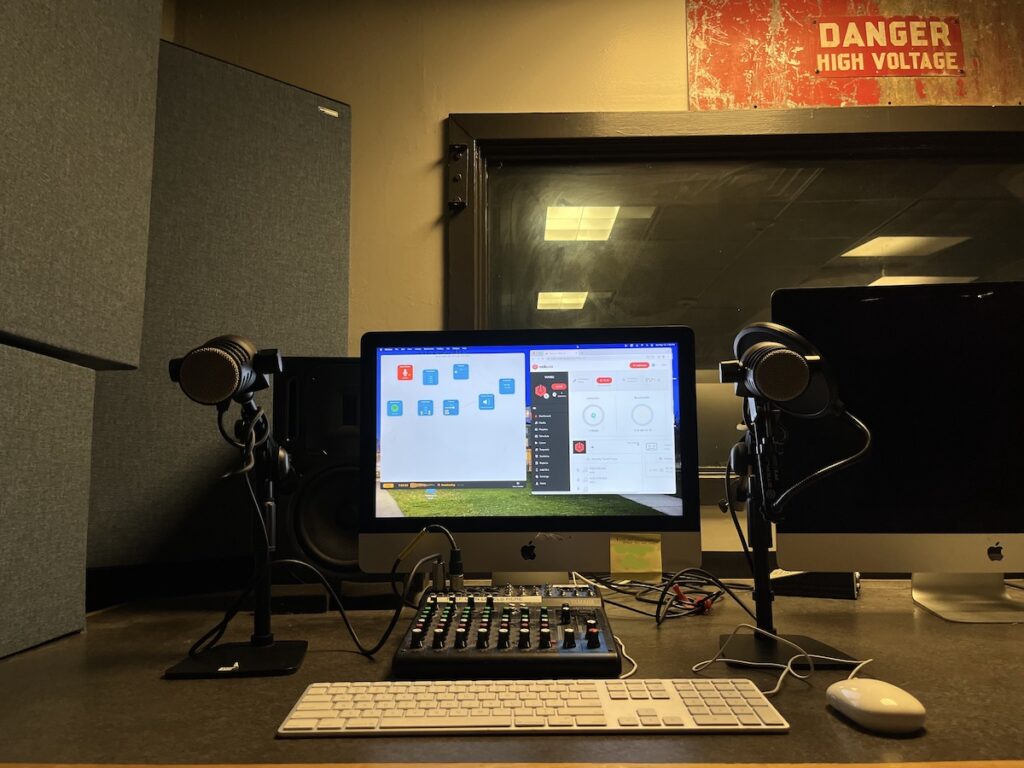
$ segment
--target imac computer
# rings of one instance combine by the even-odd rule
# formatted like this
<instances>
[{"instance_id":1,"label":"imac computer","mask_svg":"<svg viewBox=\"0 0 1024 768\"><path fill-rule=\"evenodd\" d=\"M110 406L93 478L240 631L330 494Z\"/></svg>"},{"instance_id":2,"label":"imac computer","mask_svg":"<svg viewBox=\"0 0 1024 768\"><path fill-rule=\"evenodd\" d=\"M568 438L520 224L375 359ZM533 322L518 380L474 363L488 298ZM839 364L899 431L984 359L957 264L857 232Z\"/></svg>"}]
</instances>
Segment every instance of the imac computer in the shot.
<instances>
[{"instance_id":1,"label":"imac computer","mask_svg":"<svg viewBox=\"0 0 1024 768\"><path fill-rule=\"evenodd\" d=\"M1003 573L1024 571L1024 507L1018 483L1024 460L1024 417L1022 387L1024 283L964 283L930 285L779 290L772 297L772 320L798 332L815 345L834 375L843 404L869 427L874 438L867 458L808 487L791 501L776 531L779 566L790 570L912 572L915 602L950 620L988 622L1024 620L1024 604L1005 590ZM816 420L785 419L786 443L780 466L790 483L860 449L864 437L843 419L830 417Z\"/></svg>"},{"instance_id":2,"label":"imac computer","mask_svg":"<svg viewBox=\"0 0 1024 768\"><path fill-rule=\"evenodd\" d=\"M693 333L686 327L619 329L367 333L362 340L362 498L359 528L359 564L366 573L386 573L416 533L429 524L442 524L456 536L467 574L524 574L610 571L612 547L639 542L645 556L660 541L662 571L700 564L699 516ZM405 567L445 545L428 535L405 557Z\"/></svg>"}]
</instances>

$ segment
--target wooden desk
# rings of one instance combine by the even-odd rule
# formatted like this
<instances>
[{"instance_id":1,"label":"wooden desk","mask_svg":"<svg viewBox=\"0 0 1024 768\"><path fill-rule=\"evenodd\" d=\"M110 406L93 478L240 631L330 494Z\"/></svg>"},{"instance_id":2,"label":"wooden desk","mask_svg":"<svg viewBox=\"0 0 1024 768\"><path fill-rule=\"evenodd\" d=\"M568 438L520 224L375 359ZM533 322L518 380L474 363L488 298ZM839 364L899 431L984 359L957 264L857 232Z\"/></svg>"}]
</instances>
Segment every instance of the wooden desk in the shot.
<instances>
[{"instance_id":1,"label":"wooden desk","mask_svg":"<svg viewBox=\"0 0 1024 768\"><path fill-rule=\"evenodd\" d=\"M497 737L489 736L276 740L274 730L306 685L316 681L385 679L396 640L374 661L355 655L338 617L331 615L276 617L277 637L310 640L310 651L301 670L294 677L174 682L160 680L162 670L180 658L194 639L219 618L218 610L187 605L125 606L91 616L85 632L0 661L0 761L42 763L214 764L427 763L449 766L453 763L618 764L933 763L943 761L1020 760L1024 755L1021 715L1024 711L1024 625L962 625L947 623L912 605L906 582L868 582L859 602L778 598L775 615L781 631L815 636L856 656L877 660L864 671L914 692L928 707L927 732L911 738L882 737L859 730L826 709L824 690L843 673L820 670L808 683L791 680L773 701L793 726L786 735L594 736ZM656 629L652 620L613 608L609 611L617 633L640 664L639 677L691 676L690 665L713 654L718 637L746 617L737 607L723 602L712 616L674 620ZM384 627L385 615L359 612L354 617L361 635L370 639ZM228 639L246 639L249 628L246 617L238 617ZM746 672L764 688L774 683L774 673ZM713 671L716 676L739 676L723 666Z\"/></svg>"}]
</instances>

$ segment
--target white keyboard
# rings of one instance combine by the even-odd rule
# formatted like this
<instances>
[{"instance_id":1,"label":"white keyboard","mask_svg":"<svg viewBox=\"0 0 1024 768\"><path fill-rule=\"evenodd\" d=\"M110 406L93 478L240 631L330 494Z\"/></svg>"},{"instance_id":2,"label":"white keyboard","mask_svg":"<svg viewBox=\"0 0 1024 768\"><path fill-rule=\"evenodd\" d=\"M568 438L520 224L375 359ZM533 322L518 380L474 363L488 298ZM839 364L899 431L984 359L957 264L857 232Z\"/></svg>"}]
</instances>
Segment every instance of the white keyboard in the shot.
<instances>
[{"instance_id":1,"label":"white keyboard","mask_svg":"<svg viewBox=\"0 0 1024 768\"><path fill-rule=\"evenodd\" d=\"M313 737L468 733L509 734L523 733L646 732L784 732L790 728L787 722L748 679L631 679L627 680L595 680L367 682L316 683L309 686L277 730L280 737Z\"/></svg>"}]
</instances>

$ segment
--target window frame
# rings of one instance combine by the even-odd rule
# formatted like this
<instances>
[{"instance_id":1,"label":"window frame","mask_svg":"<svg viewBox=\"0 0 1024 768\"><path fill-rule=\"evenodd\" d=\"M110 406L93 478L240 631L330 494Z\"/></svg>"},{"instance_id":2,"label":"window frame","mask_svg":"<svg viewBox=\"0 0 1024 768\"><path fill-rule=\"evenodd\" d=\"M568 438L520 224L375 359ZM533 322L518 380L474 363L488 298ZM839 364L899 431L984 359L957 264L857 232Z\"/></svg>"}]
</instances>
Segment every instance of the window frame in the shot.
<instances>
[{"instance_id":1,"label":"window frame","mask_svg":"<svg viewBox=\"0 0 1024 768\"><path fill-rule=\"evenodd\" d=\"M912 154L919 157L948 155L983 157L1005 152L1020 154L1024 145L1024 107L878 107L698 112L450 114L446 122L446 175L445 329L488 329L489 259L487 248L487 168L506 159L546 161L586 160L698 159L841 158Z\"/></svg>"}]
</instances>

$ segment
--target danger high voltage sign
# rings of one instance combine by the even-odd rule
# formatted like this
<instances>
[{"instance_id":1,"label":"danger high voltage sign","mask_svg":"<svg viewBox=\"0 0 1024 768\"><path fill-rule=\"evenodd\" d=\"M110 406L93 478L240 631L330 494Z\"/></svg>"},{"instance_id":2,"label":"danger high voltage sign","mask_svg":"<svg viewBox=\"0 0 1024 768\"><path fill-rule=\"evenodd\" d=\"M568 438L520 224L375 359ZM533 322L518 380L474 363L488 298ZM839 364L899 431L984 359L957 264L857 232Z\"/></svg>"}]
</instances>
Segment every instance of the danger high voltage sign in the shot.
<instances>
[{"instance_id":1,"label":"danger high voltage sign","mask_svg":"<svg viewBox=\"0 0 1024 768\"><path fill-rule=\"evenodd\" d=\"M817 32L817 53L815 59L815 71L818 75L836 77L935 76L964 74L964 52L959 20L954 17L935 17L901 16L897 17L865 16L861 17L825 17L814 20Z\"/></svg>"}]
</instances>

